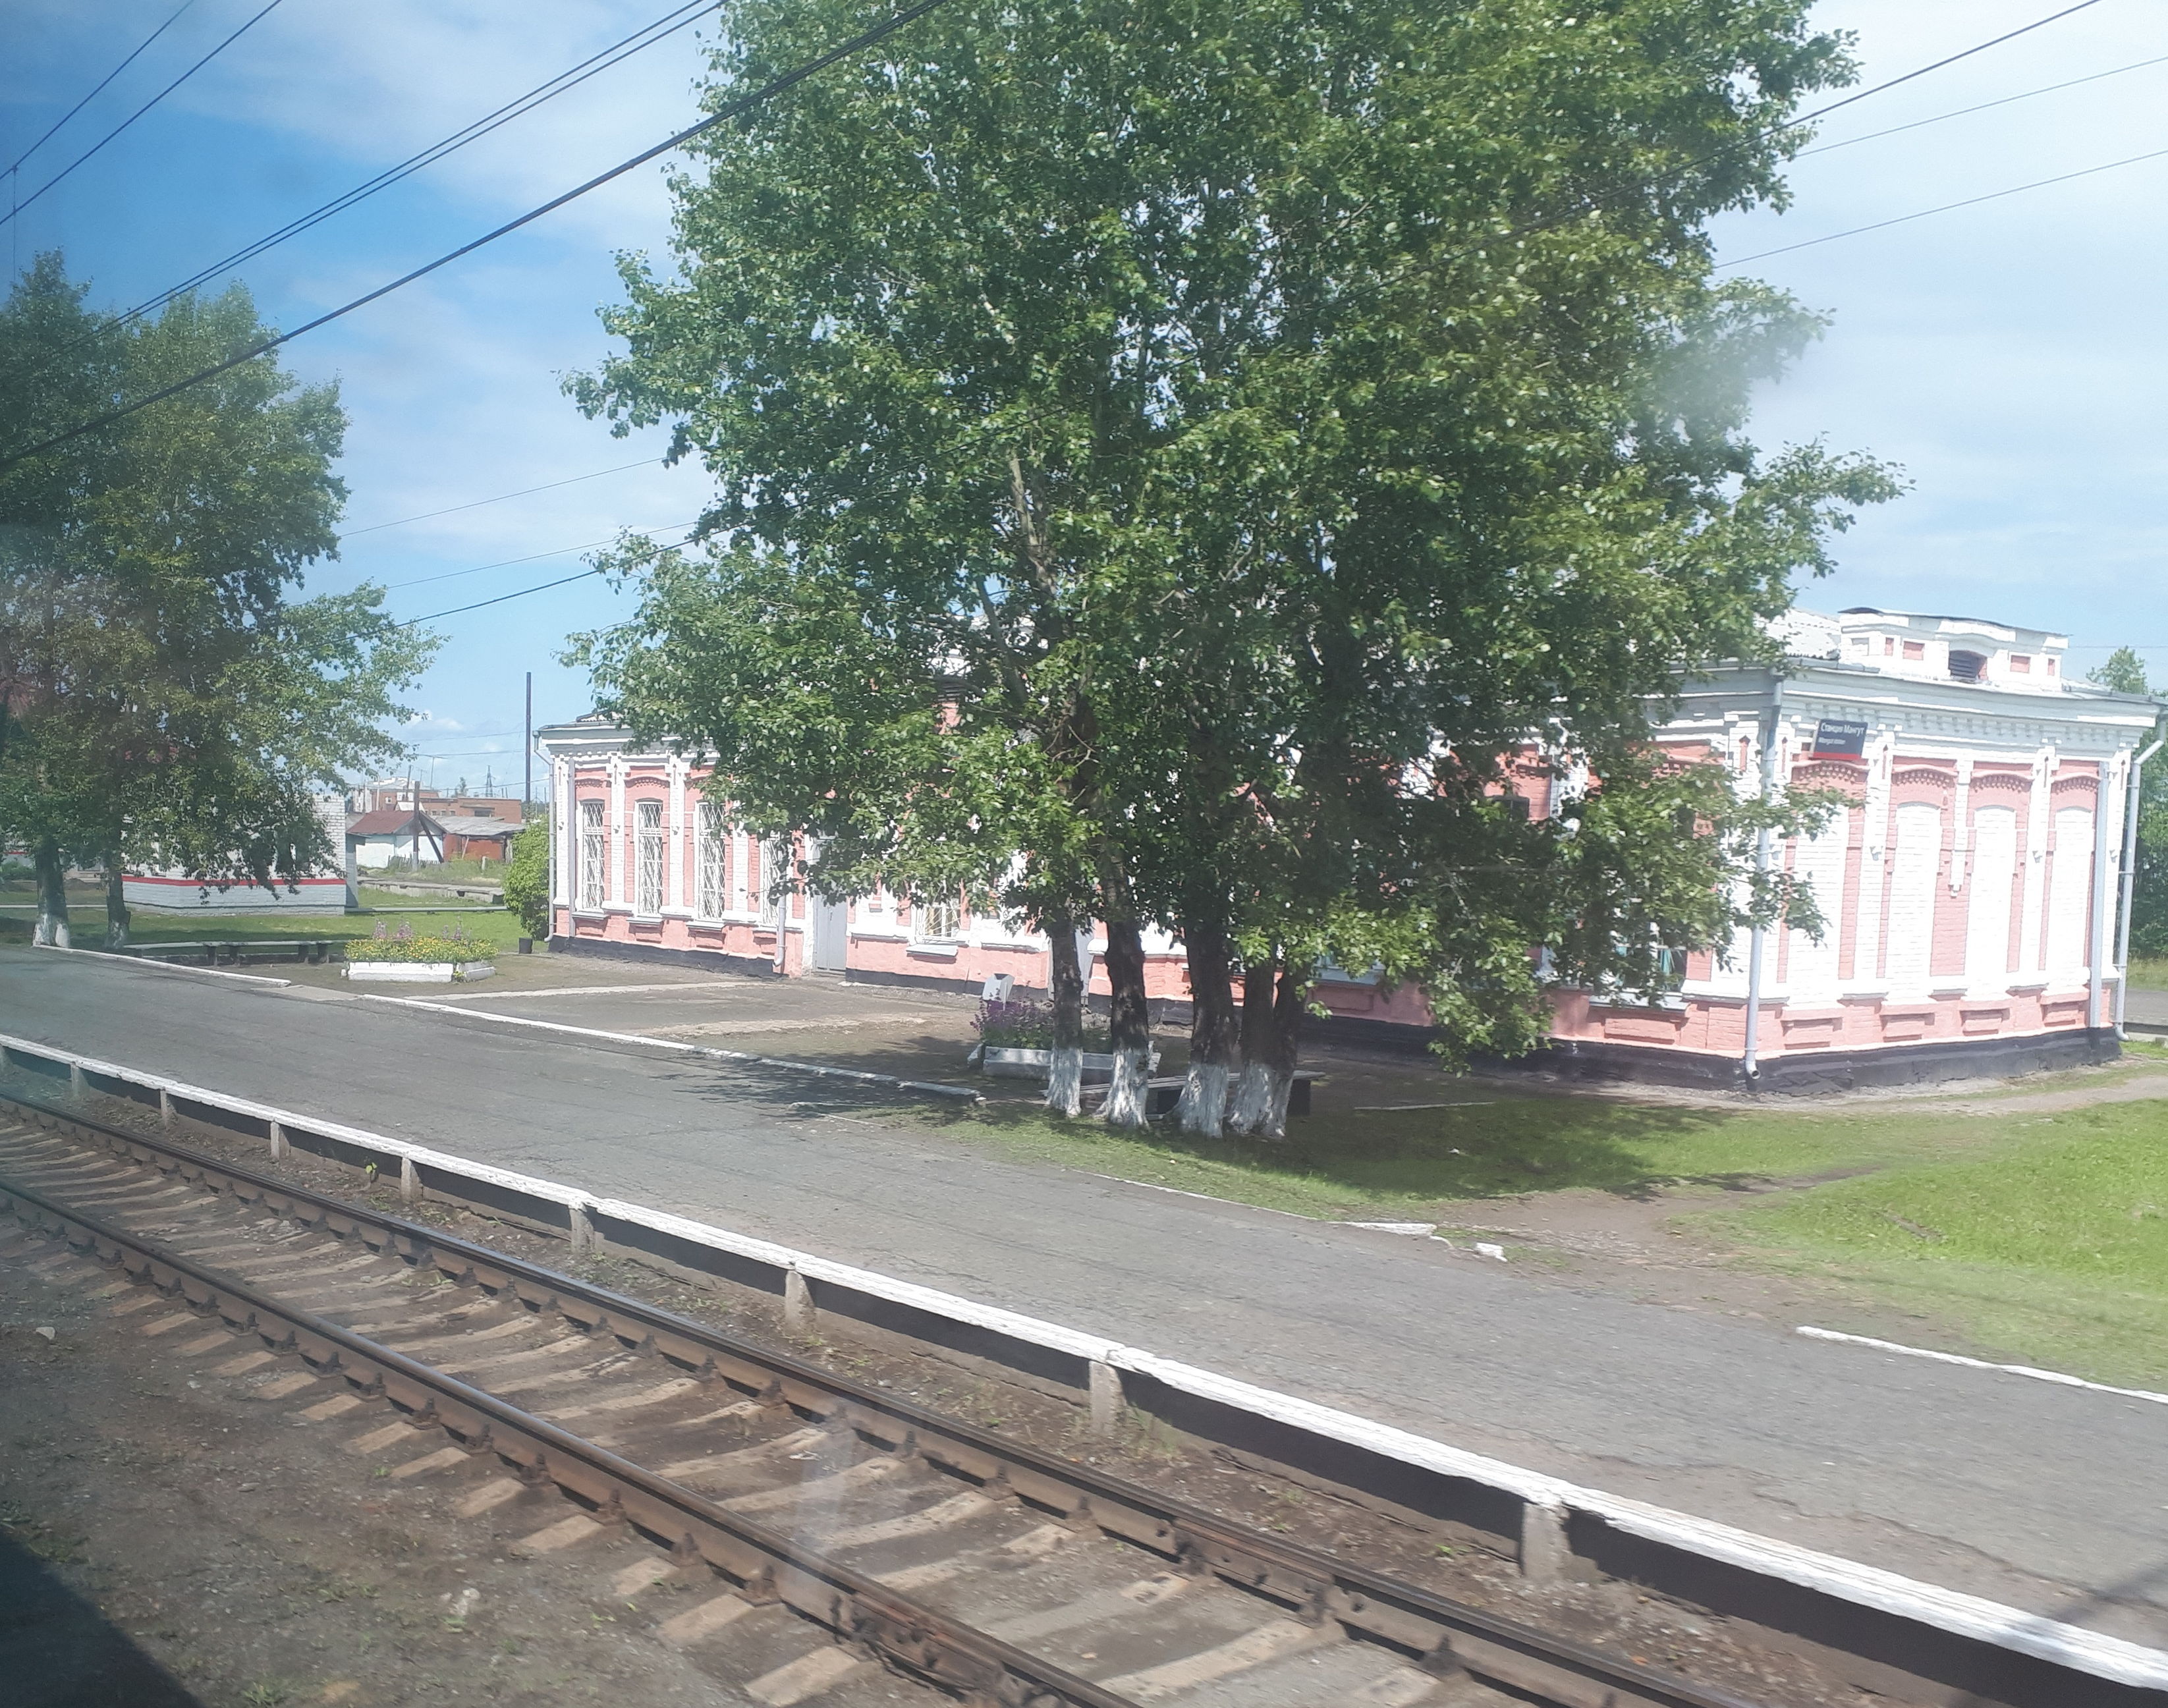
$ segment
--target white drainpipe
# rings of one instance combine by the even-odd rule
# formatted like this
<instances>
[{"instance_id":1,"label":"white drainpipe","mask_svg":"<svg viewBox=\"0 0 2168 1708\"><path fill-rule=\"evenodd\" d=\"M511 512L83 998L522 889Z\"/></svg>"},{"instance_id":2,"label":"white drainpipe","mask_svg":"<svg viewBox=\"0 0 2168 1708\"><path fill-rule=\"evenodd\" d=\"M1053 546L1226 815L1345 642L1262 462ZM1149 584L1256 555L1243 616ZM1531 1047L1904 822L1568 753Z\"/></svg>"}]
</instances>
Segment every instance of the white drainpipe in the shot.
<instances>
[{"instance_id":1,"label":"white drainpipe","mask_svg":"<svg viewBox=\"0 0 2168 1708\"><path fill-rule=\"evenodd\" d=\"M2142 799L2142 770L2144 764L2160 752L2165 742L2157 740L2133 757L2127 783L2126 820L2119 888L2118 940L2116 965L2118 972L2113 1022L2118 1040L2122 1039L2128 983L2128 948L2133 901L2136 846Z\"/></svg>"},{"instance_id":2,"label":"white drainpipe","mask_svg":"<svg viewBox=\"0 0 2168 1708\"><path fill-rule=\"evenodd\" d=\"M1757 923L1751 931L1742 1069L1750 1089L1758 1082L1758 1056L1759 1011L1767 933L1764 927ZM1774 687L1764 740L1762 796L1765 804L1773 798L1776 786L1777 750L1780 723L1783 684L1780 677ZM1772 834L1766 826L1757 835L1756 868L1757 878L1767 874L1771 862Z\"/></svg>"}]
</instances>

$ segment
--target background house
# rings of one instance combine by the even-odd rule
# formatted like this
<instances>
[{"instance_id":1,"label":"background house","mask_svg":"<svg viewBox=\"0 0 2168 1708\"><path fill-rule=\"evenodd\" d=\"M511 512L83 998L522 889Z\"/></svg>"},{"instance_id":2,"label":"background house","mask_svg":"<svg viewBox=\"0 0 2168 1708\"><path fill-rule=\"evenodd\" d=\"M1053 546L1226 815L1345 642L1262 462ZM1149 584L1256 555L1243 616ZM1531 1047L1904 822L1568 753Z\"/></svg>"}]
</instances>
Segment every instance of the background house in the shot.
<instances>
[{"instance_id":1,"label":"background house","mask_svg":"<svg viewBox=\"0 0 2168 1708\"><path fill-rule=\"evenodd\" d=\"M445 857L444 826L427 811L412 804L382 808L364 812L348 823L345 837L351 867L362 870L383 870L396 858L419 864L440 863Z\"/></svg>"}]
</instances>

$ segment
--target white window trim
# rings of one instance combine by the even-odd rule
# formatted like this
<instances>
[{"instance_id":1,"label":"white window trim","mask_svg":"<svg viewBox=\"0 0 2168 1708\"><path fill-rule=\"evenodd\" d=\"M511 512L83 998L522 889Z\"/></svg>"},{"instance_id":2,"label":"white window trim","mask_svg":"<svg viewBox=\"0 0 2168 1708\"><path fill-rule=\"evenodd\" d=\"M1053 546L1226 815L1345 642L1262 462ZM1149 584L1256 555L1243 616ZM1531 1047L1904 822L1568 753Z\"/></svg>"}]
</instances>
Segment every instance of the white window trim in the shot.
<instances>
[{"instance_id":1,"label":"white window trim","mask_svg":"<svg viewBox=\"0 0 2168 1708\"><path fill-rule=\"evenodd\" d=\"M630 828L633 867L630 902L635 920L659 921L668 902L669 851L668 814L664 801L645 798L634 802Z\"/></svg>"}]
</instances>

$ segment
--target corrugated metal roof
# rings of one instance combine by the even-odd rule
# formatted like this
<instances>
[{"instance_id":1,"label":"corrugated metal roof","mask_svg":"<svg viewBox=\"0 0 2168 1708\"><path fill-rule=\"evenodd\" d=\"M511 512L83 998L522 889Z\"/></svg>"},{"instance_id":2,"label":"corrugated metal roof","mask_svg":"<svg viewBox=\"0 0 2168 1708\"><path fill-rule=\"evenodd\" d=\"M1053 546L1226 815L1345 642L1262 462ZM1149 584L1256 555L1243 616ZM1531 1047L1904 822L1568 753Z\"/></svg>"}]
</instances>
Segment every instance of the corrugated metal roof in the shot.
<instances>
[{"instance_id":1,"label":"corrugated metal roof","mask_svg":"<svg viewBox=\"0 0 2168 1708\"><path fill-rule=\"evenodd\" d=\"M444 828L434 818L415 809L385 808L364 814L350 820L347 826L348 836L366 836L409 833L418 825L422 835L440 835Z\"/></svg>"}]
</instances>

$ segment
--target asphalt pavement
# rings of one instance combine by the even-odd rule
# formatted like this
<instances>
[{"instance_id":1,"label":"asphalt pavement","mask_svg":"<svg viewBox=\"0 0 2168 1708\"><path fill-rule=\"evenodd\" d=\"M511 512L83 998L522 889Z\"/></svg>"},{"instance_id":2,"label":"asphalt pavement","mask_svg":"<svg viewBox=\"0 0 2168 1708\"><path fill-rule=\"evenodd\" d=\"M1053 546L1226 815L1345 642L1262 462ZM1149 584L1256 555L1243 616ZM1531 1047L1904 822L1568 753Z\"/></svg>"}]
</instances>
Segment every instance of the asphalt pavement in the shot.
<instances>
[{"instance_id":1,"label":"asphalt pavement","mask_svg":"<svg viewBox=\"0 0 2168 1708\"><path fill-rule=\"evenodd\" d=\"M1540 1469L2158 1645L2168 1638L2168 1405L1804 1339L1777 1325L1652 1305L1470 1258L1442 1245L1135 1186L1065 1168L1021 1163L834 1105L829 1089L354 1000L325 989L253 987L79 956L0 949L0 1030L653 1205L1131 1343Z\"/></svg>"}]
</instances>

